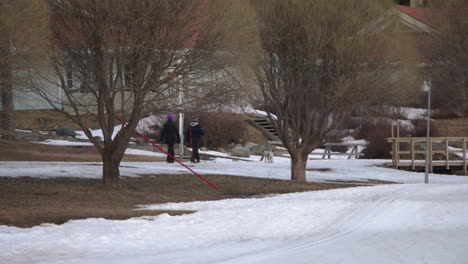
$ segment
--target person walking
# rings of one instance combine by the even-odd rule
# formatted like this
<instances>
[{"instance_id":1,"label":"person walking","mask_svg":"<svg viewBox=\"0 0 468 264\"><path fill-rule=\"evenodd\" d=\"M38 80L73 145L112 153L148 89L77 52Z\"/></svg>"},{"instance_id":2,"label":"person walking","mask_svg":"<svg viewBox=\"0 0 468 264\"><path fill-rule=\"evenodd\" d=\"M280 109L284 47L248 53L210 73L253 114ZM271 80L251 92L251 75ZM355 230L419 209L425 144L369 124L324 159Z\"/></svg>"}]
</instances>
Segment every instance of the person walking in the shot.
<instances>
[{"instance_id":1,"label":"person walking","mask_svg":"<svg viewBox=\"0 0 468 264\"><path fill-rule=\"evenodd\" d=\"M174 162L174 158L173 158L175 154L174 151L174 146L176 143L180 143L180 136L178 130L178 128L173 121L174 117L171 115L167 115L167 120L163 127L161 134L161 142L163 142L167 144L168 148L168 153L171 155L167 155L167 159L166 159L168 163L172 163Z\"/></svg>"},{"instance_id":2,"label":"person walking","mask_svg":"<svg viewBox=\"0 0 468 264\"><path fill-rule=\"evenodd\" d=\"M201 144L201 137L205 135L205 133L202 127L199 123L199 121L197 117L193 117L191 122L189 126L186 131L186 137L189 145L192 149L191 162L195 163L196 162L200 162L199 149L199 148Z\"/></svg>"}]
</instances>

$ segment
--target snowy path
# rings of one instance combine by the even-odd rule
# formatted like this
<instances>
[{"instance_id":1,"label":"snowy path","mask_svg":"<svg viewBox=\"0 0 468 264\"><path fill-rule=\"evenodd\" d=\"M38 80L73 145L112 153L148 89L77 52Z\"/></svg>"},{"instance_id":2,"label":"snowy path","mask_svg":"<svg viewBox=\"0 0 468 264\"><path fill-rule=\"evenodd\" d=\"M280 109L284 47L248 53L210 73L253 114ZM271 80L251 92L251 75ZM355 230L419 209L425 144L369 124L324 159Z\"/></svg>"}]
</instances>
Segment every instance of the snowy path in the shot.
<instances>
[{"instance_id":1,"label":"snowy path","mask_svg":"<svg viewBox=\"0 0 468 264\"><path fill-rule=\"evenodd\" d=\"M307 263L316 262L325 263L467 263L468 255L466 251L468 228L468 209L465 205L468 201L468 185L454 186L441 185L437 186L411 185L413 186L389 186L374 187L367 189L358 188L358 192L353 191L353 197L341 194L337 199L343 203L350 202L346 207L338 209L340 211L332 221L325 221L309 233L305 227L304 234L297 239L282 241L283 245L275 245L273 241L269 241L270 247L261 251L251 247L252 251L225 261L201 262L200 263ZM328 199L319 198L314 202L309 205L314 208L315 203L324 203L326 207ZM319 209L316 218L324 217ZM312 218L309 225L313 225L316 219ZM365 190L370 192L360 193ZM294 220L289 223L294 225Z\"/></svg>"},{"instance_id":2,"label":"snowy path","mask_svg":"<svg viewBox=\"0 0 468 264\"><path fill-rule=\"evenodd\" d=\"M147 205L147 209L197 210L194 214L175 216L164 215L119 221L96 219L73 221L60 225L44 225L28 229L0 226L0 262L16 264L29 263L102 263L106 264L149 263L286 263L294 264L305 263L445 263L458 264L467 263L468 227L468 184L406 184L351 188L280 195L261 199L237 199L216 201Z\"/></svg>"},{"instance_id":3,"label":"snowy path","mask_svg":"<svg viewBox=\"0 0 468 264\"><path fill-rule=\"evenodd\" d=\"M381 193L380 197L365 206L343 217L340 221L313 235L287 246L238 257L222 263L286 263L305 264L315 260L321 263L461 263L467 263L468 256L466 252L468 229L468 224L461 222L468 220L468 209L463 207L468 200L468 194L465 189L464 199L456 201L455 196L450 197L450 187L440 186L432 190L428 195L425 186L421 185L413 189L404 188L393 192ZM458 202L458 210L441 208L434 203L427 200L441 199L445 202ZM460 218L454 221L447 219L459 214ZM444 193L447 197L436 196ZM457 221L457 226L450 225ZM449 217L443 216L448 213Z\"/></svg>"}]
</instances>

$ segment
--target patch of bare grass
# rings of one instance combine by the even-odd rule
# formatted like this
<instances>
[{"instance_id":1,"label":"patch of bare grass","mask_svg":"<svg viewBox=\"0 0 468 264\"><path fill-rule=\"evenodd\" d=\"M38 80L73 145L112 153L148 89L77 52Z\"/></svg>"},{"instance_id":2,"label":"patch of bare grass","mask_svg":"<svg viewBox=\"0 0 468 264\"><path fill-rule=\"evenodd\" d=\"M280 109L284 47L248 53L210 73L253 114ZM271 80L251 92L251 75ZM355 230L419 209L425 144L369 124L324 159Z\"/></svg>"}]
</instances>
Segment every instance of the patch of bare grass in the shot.
<instances>
[{"instance_id":1,"label":"patch of bare grass","mask_svg":"<svg viewBox=\"0 0 468 264\"><path fill-rule=\"evenodd\" d=\"M54 110L33 110L29 111L16 111L16 125L18 129L39 130L49 130L53 128L68 127L79 130L80 128L64 114L58 111ZM87 126L91 128L97 128L98 124L96 120L86 115L81 117L86 121Z\"/></svg>"},{"instance_id":2,"label":"patch of bare grass","mask_svg":"<svg viewBox=\"0 0 468 264\"><path fill-rule=\"evenodd\" d=\"M464 137L468 136L468 118L458 118L454 119L439 119L434 121L435 125L440 132L442 136L463 137Z\"/></svg>"},{"instance_id":3,"label":"patch of bare grass","mask_svg":"<svg viewBox=\"0 0 468 264\"><path fill-rule=\"evenodd\" d=\"M78 147L59 146L49 145L27 142L13 141L0 139L0 161L48 161L93 162L98 162L102 161L100 156L92 147L76 148ZM125 155L123 161L130 161L149 162L154 161L164 161L166 158L159 157L136 155Z\"/></svg>"},{"instance_id":4,"label":"patch of bare grass","mask_svg":"<svg viewBox=\"0 0 468 264\"><path fill-rule=\"evenodd\" d=\"M149 175L136 178L122 177L120 186L114 188L103 186L100 180L92 179L64 178L45 179L24 177L16 178L0 178L0 225L11 225L21 227L29 227L45 223L61 224L72 219L99 218L114 219L125 219L147 215L157 215L163 213L175 214L192 213L188 211L151 211L135 210L138 205L171 202L182 202L254 197L272 194L319 190L354 186L356 185L342 184L297 183L287 181L220 175L209 175L205 177L219 186L221 190L216 190L193 175Z\"/></svg>"},{"instance_id":5,"label":"patch of bare grass","mask_svg":"<svg viewBox=\"0 0 468 264\"><path fill-rule=\"evenodd\" d=\"M309 168L311 169L307 169L305 170L310 171L325 172L333 172L333 170L329 168Z\"/></svg>"}]
</instances>

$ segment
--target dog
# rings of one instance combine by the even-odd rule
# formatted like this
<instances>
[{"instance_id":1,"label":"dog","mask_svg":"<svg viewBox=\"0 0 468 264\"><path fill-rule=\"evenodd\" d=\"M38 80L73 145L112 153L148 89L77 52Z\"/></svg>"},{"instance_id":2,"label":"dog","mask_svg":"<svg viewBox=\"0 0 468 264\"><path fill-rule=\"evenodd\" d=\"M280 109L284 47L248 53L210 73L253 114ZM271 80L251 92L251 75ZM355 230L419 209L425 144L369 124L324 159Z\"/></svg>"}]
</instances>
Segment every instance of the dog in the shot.
<instances>
[{"instance_id":1,"label":"dog","mask_svg":"<svg viewBox=\"0 0 468 264\"><path fill-rule=\"evenodd\" d=\"M273 161L274 151L272 150L265 150L263 155L260 161L264 160L265 163L273 163Z\"/></svg>"}]
</instances>

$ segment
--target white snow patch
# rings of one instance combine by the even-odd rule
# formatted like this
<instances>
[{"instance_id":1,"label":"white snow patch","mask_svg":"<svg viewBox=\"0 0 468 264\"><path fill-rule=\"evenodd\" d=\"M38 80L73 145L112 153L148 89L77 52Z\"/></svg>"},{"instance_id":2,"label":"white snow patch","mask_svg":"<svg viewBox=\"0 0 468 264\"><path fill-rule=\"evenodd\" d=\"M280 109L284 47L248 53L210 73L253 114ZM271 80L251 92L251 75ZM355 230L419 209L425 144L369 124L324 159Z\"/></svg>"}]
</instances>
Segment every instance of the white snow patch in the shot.
<instances>
[{"instance_id":1,"label":"white snow patch","mask_svg":"<svg viewBox=\"0 0 468 264\"><path fill-rule=\"evenodd\" d=\"M427 109L414 108L402 107L400 109L409 120L424 119L427 117Z\"/></svg>"}]
</instances>

